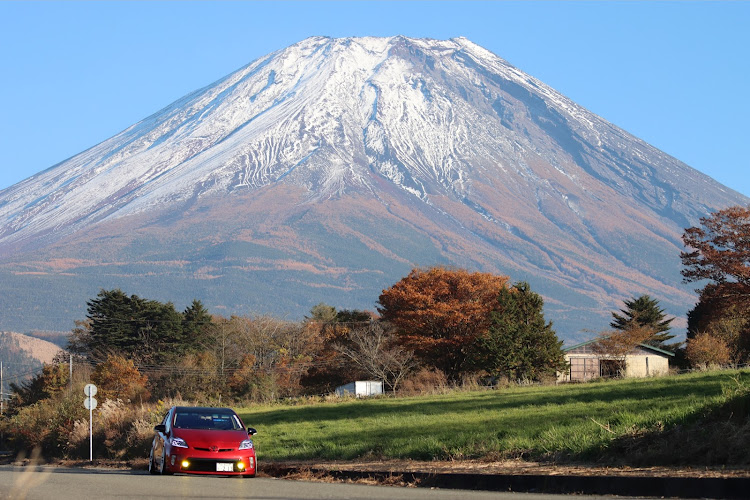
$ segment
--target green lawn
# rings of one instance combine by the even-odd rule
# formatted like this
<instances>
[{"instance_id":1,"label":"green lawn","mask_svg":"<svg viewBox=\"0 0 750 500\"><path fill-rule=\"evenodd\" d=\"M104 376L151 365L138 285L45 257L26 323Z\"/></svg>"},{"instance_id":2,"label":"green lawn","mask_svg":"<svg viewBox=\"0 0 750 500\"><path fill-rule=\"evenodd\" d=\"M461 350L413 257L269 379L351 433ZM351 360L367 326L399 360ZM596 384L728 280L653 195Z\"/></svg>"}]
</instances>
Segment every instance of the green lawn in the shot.
<instances>
[{"instance_id":1,"label":"green lawn","mask_svg":"<svg viewBox=\"0 0 750 500\"><path fill-rule=\"evenodd\" d=\"M750 371L722 371L645 379L613 381L574 385L511 388L415 397L367 399L312 403L298 406L277 404L238 409L246 424L257 428L256 446L260 460L290 460L313 459L334 460L406 458L422 460L521 457L530 459L581 460L604 453L615 440L648 432L657 432L696 421L725 404L738 384L750 385Z\"/></svg>"}]
</instances>

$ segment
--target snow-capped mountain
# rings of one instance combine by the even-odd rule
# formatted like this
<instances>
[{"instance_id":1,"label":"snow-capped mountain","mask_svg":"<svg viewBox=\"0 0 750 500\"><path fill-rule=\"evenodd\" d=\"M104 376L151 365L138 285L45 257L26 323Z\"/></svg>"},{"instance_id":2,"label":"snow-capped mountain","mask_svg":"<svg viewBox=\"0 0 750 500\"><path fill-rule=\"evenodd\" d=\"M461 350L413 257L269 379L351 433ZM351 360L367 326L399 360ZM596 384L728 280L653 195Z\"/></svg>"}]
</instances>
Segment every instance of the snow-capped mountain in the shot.
<instances>
[{"instance_id":1,"label":"snow-capped mountain","mask_svg":"<svg viewBox=\"0 0 750 500\"><path fill-rule=\"evenodd\" d=\"M192 93L110 139L0 193L0 269L4 310L16 311L1 328L69 328L99 288L122 287L126 292L181 303L198 297L218 312L271 312L299 317L321 300L340 307L373 308L380 292L417 265L447 264L509 274L513 280L526 280L547 298L547 314L563 337L573 338L578 330L604 328L610 311L635 294L650 293L673 314L682 315L695 301L692 291L679 282L681 231L713 210L750 200L603 120L488 51L463 38L440 41L400 37L335 39L314 37L264 57L209 86ZM61 287L65 298L37 324L29 323L23 308L32 300L46 305ZM14 299L12 291L21 289L23 298Z\"/></svg>"}]
</instances>

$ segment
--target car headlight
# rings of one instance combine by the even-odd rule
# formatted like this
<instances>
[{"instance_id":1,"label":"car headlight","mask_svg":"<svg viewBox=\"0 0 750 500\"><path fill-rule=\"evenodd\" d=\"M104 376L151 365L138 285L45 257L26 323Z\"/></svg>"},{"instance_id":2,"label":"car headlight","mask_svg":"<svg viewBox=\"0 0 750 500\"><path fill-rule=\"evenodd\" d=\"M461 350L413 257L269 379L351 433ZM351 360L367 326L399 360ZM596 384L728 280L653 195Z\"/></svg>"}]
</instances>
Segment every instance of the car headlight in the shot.
<instances>
[{"instance_id":1,"label":"car headlight","mask_svg":"<svg viewBox=\"0 0 750 500\"><path fill-rule=\"evenodd\" d=\"M240 450L249 449L253 449L253 444L252 440L248 439L246 439L241 442L238 449Z\"/></svg>"},{"instance_id":2,"label":"car headlight","mask_svg":"<svg viewBox=\"0 0 750 500\"><path fill-rule=\"evenodd\" d=\"M182 448L188 448L188 446L186 442L181 438L177 437L172 437L170 442L173 447Z\"/></svg>"}]
</instances>

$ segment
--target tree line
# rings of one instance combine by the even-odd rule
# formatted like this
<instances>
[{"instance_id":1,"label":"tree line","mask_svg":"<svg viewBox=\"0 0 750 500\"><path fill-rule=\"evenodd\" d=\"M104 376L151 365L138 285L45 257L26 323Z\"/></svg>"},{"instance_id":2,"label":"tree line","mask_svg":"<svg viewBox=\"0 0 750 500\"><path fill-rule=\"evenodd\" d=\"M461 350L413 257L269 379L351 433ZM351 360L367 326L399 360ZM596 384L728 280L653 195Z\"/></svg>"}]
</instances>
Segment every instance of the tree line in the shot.
<instances>
[{"instance_id":1,"label":"tree line","mask_svg":"<svg viewBox=\"0 0 750 500\"><path fill-rule=\"evenodd\" d=\"M357 379L382 380L389 391L398 391L404 382L420 385L419 378L457 383L470 377L491 380L548 380L565 367L562 343L544 316L542 298L525 283L509 284L509 277L457 269L437 267L415 270L380 294L376 311L340 309L324 303L316 305L302 321L292 322L265 315L223 317L210 314L199 299L181 312L174 305L129 294L119 289L103 290L87 303L87 318L77 322L69 337L68 348L77 361L93 367L91 378L107 394L124 400L139 401L179 396L186 399L212 401L244 400L263 401L285 397L330 393L337 387ZM42 373L29 382L12 387L16 408L49 397L67 385L67 365L45 367Z\"/></svg>"}]
</instances>

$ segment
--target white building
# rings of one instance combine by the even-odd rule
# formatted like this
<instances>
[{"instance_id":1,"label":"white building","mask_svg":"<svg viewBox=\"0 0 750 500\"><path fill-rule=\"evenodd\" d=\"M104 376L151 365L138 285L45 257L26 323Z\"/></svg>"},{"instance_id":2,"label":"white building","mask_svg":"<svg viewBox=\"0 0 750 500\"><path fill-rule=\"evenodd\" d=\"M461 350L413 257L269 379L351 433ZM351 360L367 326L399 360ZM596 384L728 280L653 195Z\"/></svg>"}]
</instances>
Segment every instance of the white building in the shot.
<instances>
[{"instance_id":1,"label":"white building","mask_svg":"<svg viewBox=\"0 0 750 500\"><path fill-rule=\"evenodd\" d=\"M336 388L335 393L336 391L337 396L342 396L353 395L357 397L363 397L383 394L383 381L356 381Z\"/></svg>"}]
</instances>

